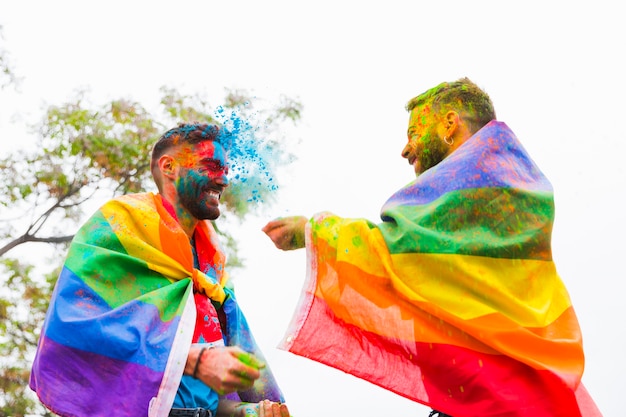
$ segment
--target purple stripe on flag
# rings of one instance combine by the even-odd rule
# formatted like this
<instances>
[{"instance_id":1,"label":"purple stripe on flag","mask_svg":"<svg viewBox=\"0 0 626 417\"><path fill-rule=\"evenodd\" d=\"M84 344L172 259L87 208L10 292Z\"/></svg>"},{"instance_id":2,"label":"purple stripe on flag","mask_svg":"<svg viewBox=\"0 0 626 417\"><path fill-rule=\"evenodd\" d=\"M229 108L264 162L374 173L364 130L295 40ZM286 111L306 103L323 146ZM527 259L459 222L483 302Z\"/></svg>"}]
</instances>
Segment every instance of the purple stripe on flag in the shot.
<instances>
[{"instance_id":1,"label":"purple stripe on flag","mask_svg":"<svg viewBox=\"0 0 626 417\"><path fill-rule=\"evenodd\" d=\"M149 401L156 396L164 373L154 371L146 367L64 346L42 336L40 342L40 348L33 364L33 371L31 375L30 387L37 392L41 401L46 404L55 404L54 412L61 415L82 417L111 416L127 417L147 416Z\"/></svg>"}]
</instances>

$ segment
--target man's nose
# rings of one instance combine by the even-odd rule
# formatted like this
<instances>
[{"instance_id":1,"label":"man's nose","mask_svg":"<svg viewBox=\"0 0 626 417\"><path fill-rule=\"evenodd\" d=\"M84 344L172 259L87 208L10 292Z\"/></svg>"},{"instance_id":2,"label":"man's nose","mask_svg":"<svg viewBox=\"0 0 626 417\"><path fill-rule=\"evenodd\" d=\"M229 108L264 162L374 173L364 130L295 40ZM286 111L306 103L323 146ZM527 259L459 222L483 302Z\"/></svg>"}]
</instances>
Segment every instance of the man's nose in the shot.
<instances>
[{"instance_id":1,"label":"man's nose","mask_svg":"<svg viewBox=\"0 0 626 417\"><path fill-rule=\"evenodd\" d=\"M221 173L213 178L213 180L215 183L224 187L226 187L229 185L229 181L227 176L225 173Z\"/></svg>"},{"instance_id":2,"label":"man's nose","mask_svg":"<svg viewBox=\"0 0 626 417\"><path fill-rule=\"evenodd\" d=\"M411 150L411 144L409 143L407 143L403 149L401 155L404 158L408 158L410 154Z\"/></svg>"}]
</instances>

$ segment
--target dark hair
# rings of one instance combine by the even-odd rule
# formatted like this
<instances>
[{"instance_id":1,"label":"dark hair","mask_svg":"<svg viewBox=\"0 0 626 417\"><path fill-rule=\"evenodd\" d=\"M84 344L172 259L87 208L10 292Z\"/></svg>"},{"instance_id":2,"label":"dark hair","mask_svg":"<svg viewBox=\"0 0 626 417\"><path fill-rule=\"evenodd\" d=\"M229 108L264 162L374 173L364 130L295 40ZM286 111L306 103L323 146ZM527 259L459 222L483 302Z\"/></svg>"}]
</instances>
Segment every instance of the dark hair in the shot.
<instances>
[{"instance_id":1,"label":"dark hair","mask_svg":"<svg viewBox=\"0 0 626 417\"><path fill-rule=\"evenodd\" d=\"M450 109L457 111L468 123L473 133L481 128L490 121L496 119L494 107L488 94L478 87L475 83L465 77L453 82L444 82L411 99L406 106L406 110L410 111L416 107L428 102L432 102L432 107L434 112L446 111Z\"/></svg>"},{"instance_id":2,"label":"dark hair","mask_svg":"<svg viewBox=\"0 0 626 417\"><path fill-rule=\"evenodd\" d=\"M184 143L191 144L195 144L209 140L218 142L223 144L222 136L220 127L216 125L196 122L192 123L186 123L182 122L176 127L167 131L157 140L152 149L151 162L151 172L160 190L160 179L157 173L157 164L160 157L173 147Z\"/></svg>"},{"instance_id":3,"label":"dark hair","mask_svg":"<svg viewBox=\"0 0 626 417\"><path fill-rule=\"evenodd\" d=\"M162 135L153 146L152 155L152 165L170 148L184 143L193 144L199 143L208 140L219 142L219 134L220 130L218 126L204 123L180 123L178 126L169 130Z\"/></svg>"}]
</instances>

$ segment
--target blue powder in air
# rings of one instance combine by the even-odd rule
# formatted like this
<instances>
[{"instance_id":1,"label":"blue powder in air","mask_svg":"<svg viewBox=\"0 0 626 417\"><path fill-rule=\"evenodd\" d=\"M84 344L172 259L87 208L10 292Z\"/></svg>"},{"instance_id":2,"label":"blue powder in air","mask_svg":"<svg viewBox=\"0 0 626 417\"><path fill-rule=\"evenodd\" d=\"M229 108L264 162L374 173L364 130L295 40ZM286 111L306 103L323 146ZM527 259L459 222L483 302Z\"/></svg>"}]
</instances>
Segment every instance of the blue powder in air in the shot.
<instances>
[{"instance_id":1,"label":"blue powder in air","mask_svg":"<svg viewBox=\"0 0 626 417\"><path fill-rule=\"evenodd\" d=\"M277 155L273 152L267 139L260 137L259 128L253 125L248 119L241 116L238 111L233 110L228 112L220 105L215 111L216 118L221 124L220 139L228 151L229 163L229 177L231 185L231 189L235 189L250 202L262 202L264 191L274 191L278 188L272 176L272 169L276 164Z\"/></svg>"}]
</instances>

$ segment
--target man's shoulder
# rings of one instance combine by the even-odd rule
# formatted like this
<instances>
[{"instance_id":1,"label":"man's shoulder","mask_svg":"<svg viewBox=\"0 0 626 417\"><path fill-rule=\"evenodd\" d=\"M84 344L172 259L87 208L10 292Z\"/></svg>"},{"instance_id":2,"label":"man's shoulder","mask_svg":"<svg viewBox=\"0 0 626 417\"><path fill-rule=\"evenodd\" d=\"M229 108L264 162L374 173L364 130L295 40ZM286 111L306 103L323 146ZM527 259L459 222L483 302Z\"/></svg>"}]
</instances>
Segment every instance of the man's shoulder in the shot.
<instances>
[{"instance_id":1,"label":"man's shoulder","mask_svg":"<svg viewBox=\"0 0 626 417\"><path fill-rule=\"evenodd\" d=\"M119 205L132 207L143 206L155 207L155 201L157 196L149 191L144 193L136 193L120 195L115 197L108 201L105 205Z\"/></svg>"},{"instance_id":2,"label":"man's shoulder","mask_svg":"<svg viewBox=\"0 0 626 417\"><path fill-rule=\"evenodd\" d=\"M136 193L117 196L109 200L102 205L98 211L105 213L121 215L123 213L136 213L143 212L145 214L153 212L158 214L159 210L158 205L160 204L160 200L159 196L149 192L144 193Z\"/></svg>"}]
</instances>

